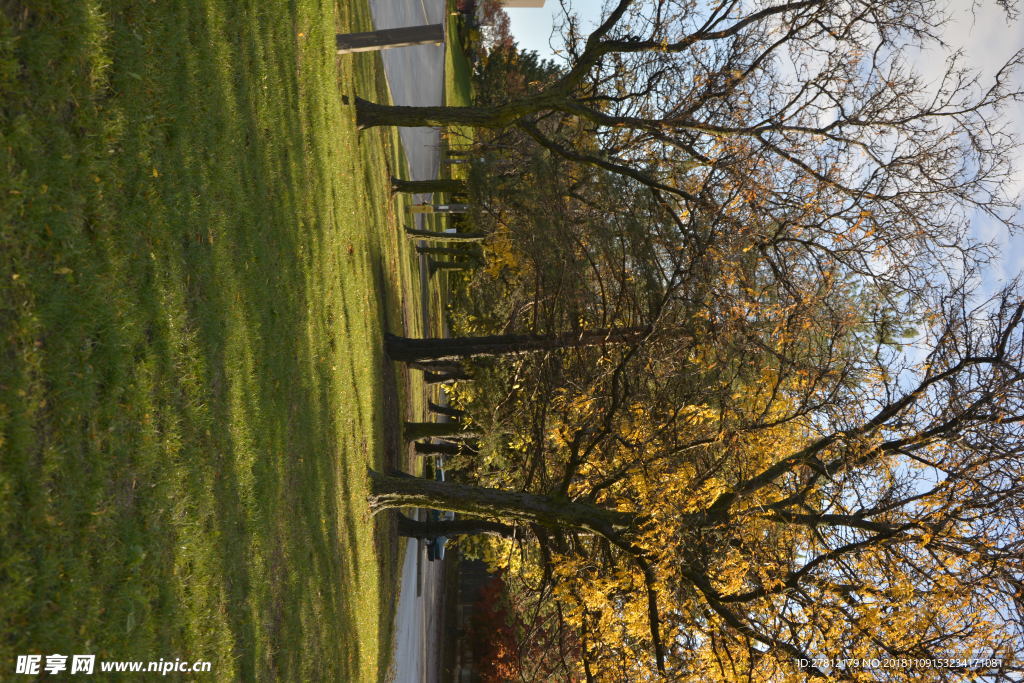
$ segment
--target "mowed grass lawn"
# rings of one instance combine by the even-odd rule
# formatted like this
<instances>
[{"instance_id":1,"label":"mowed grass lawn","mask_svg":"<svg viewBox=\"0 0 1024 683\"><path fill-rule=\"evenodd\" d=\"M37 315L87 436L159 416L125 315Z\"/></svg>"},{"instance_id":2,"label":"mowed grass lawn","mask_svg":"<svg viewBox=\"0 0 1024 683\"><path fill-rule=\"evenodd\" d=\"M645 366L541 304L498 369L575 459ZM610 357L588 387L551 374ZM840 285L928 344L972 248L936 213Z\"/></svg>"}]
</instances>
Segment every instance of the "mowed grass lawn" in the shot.
<instances>
[{"instance_id":1,"label":"mowed grass lawn","mask_svg":"<svg viewBox=\"0 0 1024 683\"><path fill-rule=\"evenodd\" d=\"M382 328L401 329L400 300L412 281L413 258L397 238L385 182L395 160L393 131L358 132L340 93L386 100L375 55L335 56L334 31L370 29L365 2L237 0L35 0L0 3L0 606L2 679L13 673L16 654L95 654L102 660L210 659L215 679L376 681L387 661L395 562L390 537L365 511L365 470L381 458L386 420Z\"/></svg>"}]
</instances>

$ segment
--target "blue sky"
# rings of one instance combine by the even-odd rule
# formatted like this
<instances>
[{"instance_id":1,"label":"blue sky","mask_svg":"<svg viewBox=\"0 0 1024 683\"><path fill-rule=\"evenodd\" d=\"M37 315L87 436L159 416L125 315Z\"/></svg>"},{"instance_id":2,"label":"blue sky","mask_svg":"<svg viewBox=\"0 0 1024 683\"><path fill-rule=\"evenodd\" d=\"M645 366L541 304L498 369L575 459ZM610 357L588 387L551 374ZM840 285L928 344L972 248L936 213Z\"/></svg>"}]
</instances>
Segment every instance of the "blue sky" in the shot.
<instances>
[{"instance_id":1,"label":"blue sky","mask_svg":"<svg viewBox=\"0 0 1024 683\"><path fill-rule=\"evenodd\" d=\"M1024 19L1010 24L993 0L982 0L974 10L975 0L953 0L948 4L953 20L946 28L944 38L951 48L963 48L970 65L984 73L992 73L1018 49L1024 48ZM559 0L547 0L543 9L508 9L513 34L521 47L538 51L542 56L553 57L552 47L558 48L558 37L551 34L562 12ZM1000 246L1001 260L992 266L985 283L985 290L992 291L999 281L1024 270L1024 235L1010 236L999 224L977 218L972 227L978 238L995 241ZM571 6L591 28L595 26L601 10L601 0L577 0ZM1018 103L1006 113L1020 138L1024 142L1024 103ZM919 68L925 77L938 78L943 60L926 57L919 60ZM1024 149L1021 149L1017 187L1024 191ZM1019 82L1024 74L1018 74Z\"/></svg>"}]
</instances>

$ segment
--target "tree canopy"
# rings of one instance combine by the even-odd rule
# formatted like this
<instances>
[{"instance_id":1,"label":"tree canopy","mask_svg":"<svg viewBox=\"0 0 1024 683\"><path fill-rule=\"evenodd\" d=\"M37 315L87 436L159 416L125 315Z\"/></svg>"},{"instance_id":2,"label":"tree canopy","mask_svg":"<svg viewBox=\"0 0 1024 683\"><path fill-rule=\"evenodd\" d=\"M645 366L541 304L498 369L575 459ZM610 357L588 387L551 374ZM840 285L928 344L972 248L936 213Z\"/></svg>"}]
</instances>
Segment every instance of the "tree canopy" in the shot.
<instances>
[{"instance_id":1,"label":"tree canopy","mask_svg":"<svg viewBox=\"0 0 1024 683\"><path fill-rule=\"evenodd\" d=\"M752 367L715 370L716 343L693 341L683 358L695 367L684 382L648 380L628 367L643 354L624 353L616 368L596 373L585 390L556 386L543 404L526 397L534 426L515 432L508 449L518 452L519 466L494 470L482 463L473 486L373 475L373 504L379 508L420 504L515 523L540 545L546 580L565 611L564 620L583 643L581 664L600 680L640 679L659 668L679 678L744 675L755 669L764 680L797 672L795 661L818 658L1003 658L1007 672L1020 645L1021 511L1024 507L1021 422L1024 412L1021 353L1023 305L1005 296L976 311L950 298L943 316L932 323L937 345L908 375L864 377L842 389L794 364L773 363L767 354ZM654 376L659 350L642 360ZM942 673L965 675L966 666Z\"/></svg>"},{"instance_id":2,"label":"tree canopy","mask_svg":"<svg viewBox=\"0 0 1024 683\"><path fill-rule=\"evenodd\" d=\"M812 0L770 3L621 0L609 6L596 30L584 36L576 20L567 21L563 37L566 63L558 78L535 83L532 91L504 102L466 107L390 107L357 101L359 125L463 125L504 129L515 127L554 154L634 178L685 207L743 201L749 211L768 212L794 226L857 219L906 240L923 236L945 239L959 224L948 216L953 209L979 208L1008 221L1016 205L1001 192L1013 155L1009 133L993 124L1001 108L1021 97L1009 77L1024 56L1020 52L995 74L983 78L966 70L957 54L950 56L942 82L930 89L908 63L908 49L933 43L945 15L939 3L926 0L902 0L891 2ZM583 145L549 134L551 119L573 119L589 133Z\"/></svg>"},{"instance_id":3,"label":"tree canopy","mask_svg":"<svg viewBox=\"0 0 1024 683\"><path fill-rule=\"evenodd\" d=\"M1016 230L1021 200L1011 194L1016 141L1001 125L1000 108L1022 97L1008 79L1021 54L994 75L970 75L952 55L943 81L930 89L909 65L908 49L935 40L942 13L929 1L760 3L621 0L608 6L596 31L584 36L571 16L564 28L565 65L558 71L528 59L514 99L502 101L497 87L476 107L415 109L357 103L360 124L438 125L457 122L481 127L477 167L510 180L474 192L487 265L458 284L450 340L387 339L393 359L476 362L473 386L457 385L452 395L480 435L479 444L452 457L458 480L438 483L373 471L370 504L376 510L422 505L502 524L499 544L520 553L507 578L532 597L510 601L558 626L543 671L585 680L861 678L882 675L854 663L874 658L918 662L882 672L895 679L959 680L974 673L1005 681L1022 674L1024 581L1024 293L1016 280L984 296L977 285L993 250L970 237L970 215L977 210ZM507 59L489 77L498 78L517 61Z\"/></svg>"}]
</instances>

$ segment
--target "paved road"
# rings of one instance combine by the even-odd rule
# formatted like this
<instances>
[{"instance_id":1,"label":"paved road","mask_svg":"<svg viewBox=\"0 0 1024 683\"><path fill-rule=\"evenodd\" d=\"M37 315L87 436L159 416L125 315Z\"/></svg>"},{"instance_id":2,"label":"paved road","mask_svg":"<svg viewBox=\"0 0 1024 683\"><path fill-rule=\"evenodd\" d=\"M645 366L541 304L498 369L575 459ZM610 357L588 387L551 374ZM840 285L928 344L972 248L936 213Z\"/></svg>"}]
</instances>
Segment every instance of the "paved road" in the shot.
<instances>
[{"instance_id":1,"label":"paved road","mask_svg":"<svg viewBox=\"0 0 1024 683\"><path fill-rule=\"evenodd\" d=\"M406 541L401 584L396 613L393 676L394 683L436 683L439 674L440 601L443 584L442 562L428 562L417 541ZM386 50L381 53L394 103L402 105L434 105L443 103L443 46L421 45ZM370 0L376 29L381 29L444 22L445 0ZM435 128L401 128L400 133L412 180L436 178L439 166L439 134ZM421 272L425 265L421 257Z\"/></svg>"},{"instance_id":2,"label":"paved road","mask_svg":"<svg viewBox=\"0 0 1024 683\"><path fill-rule=\"evenodd\" d=\"M444 59L443 46L419 45L381 51L394 104L403 105L437 105L443 102L443 69ZM380 29L429 24L443 23L445 18L445 0L370 0L376 29ZM438 151L439 137L436 129L424 128L401 128L401 135L412 179L428 179L436 177L438 166Z\"/></svg>"},{"instance_id":3,"label":"paved road","mask_svg":"<svg viewBox=\"0 0 1024 683\"><path fill-rule=\"evenodd\" d=\"M428 562L417 541L408 541L404 558L401 586L396 613L395 636L392 671L394 683L436 683L439 679L440 630L443 617L441 610L441 601L443 586L441 562ZM421 584L422 593L417 595L417 583Z\"/></svg>"}]
</instances>

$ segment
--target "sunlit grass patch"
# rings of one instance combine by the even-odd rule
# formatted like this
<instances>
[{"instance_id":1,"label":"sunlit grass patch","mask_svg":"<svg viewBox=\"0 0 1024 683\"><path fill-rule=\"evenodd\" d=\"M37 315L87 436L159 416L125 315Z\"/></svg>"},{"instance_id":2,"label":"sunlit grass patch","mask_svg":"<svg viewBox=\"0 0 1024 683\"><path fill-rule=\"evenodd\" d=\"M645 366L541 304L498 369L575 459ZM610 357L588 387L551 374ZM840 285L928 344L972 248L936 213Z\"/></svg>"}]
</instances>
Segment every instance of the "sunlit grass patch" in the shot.
<instances>
[{"instance_id":1,"label":"sunlit grass patch","mask_svg":"<svg viewBox=\"0 0 1024 683\"><path fill-rule=\"evenodd\" d=\"M375 680L390 636L391 543L378 540L364 506L364 469L382 456L384 362L379 349L383 325L398 325L403 291L414 283L408 246L395 237L386 180L396 157L392 133L359 134L338 93L358 91L385 98L372 55L340 61L332 51L336 25L369 28L368 10L313 0L252 4L205 0L162 3L82 0L0 10L0 496L0 614L5 635L0 660L27 653L92 653L111 659L208 658L218 679Z\"/></svg>"}]
</instances>

